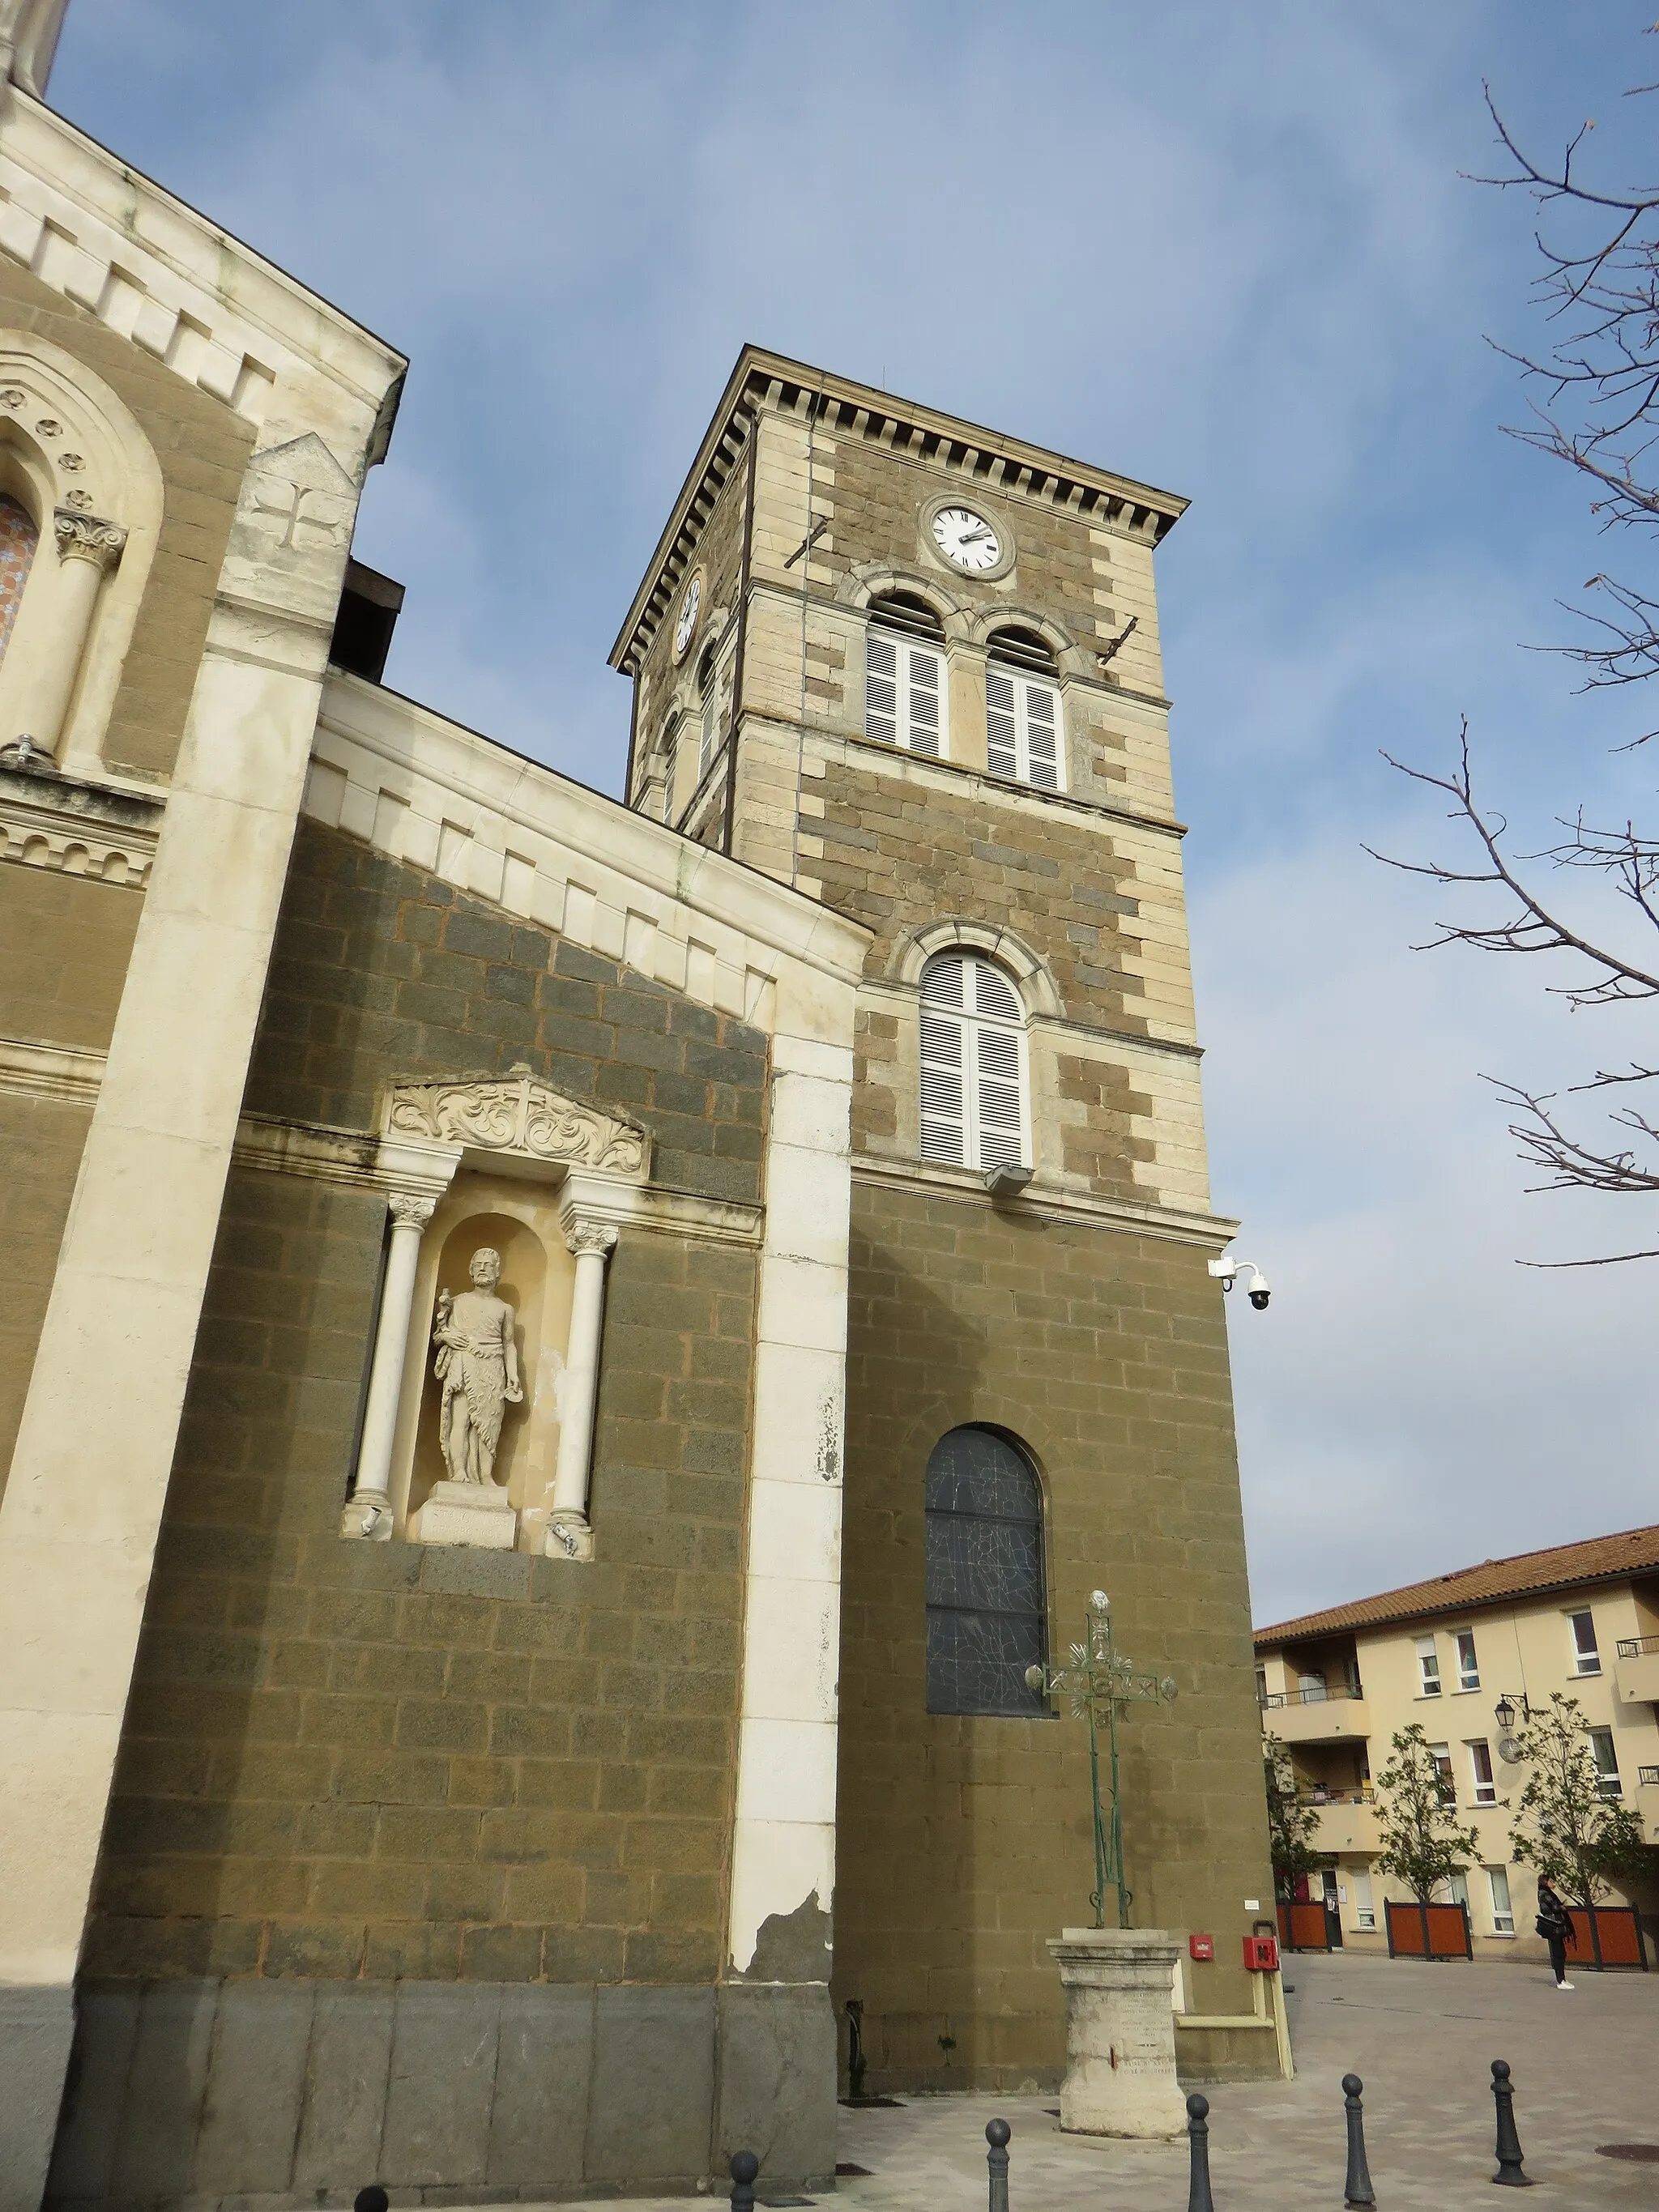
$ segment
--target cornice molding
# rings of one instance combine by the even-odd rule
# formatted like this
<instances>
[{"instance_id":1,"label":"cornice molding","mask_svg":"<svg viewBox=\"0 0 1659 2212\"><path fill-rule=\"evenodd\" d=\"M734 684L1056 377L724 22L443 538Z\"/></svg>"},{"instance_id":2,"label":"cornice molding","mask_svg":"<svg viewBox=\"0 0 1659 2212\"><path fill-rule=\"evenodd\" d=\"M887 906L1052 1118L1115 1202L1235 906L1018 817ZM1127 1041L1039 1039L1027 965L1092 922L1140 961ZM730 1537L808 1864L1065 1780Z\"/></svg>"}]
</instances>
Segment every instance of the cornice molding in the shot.
<instances>
[{"instance_id":1,"label":"cornice molding","mask_svg":"<svg viewBox=\"0 0 1659 2212\"><path fill-rule=\"evenodd\" d=\"M878 1187L908 1188L927 1198L951 1197L967 1205L1012 1216L1040 1218L1175 1242L1218 1253L1237 1236L1240 1224L1221 1217L1157 1205L1058 1190L1034 1181L1016 1195L991 1196L976 1172L913 1160L890 1162L872 1155L855 1155L852 1163L853 1181Z\"/></svg>"},{"instance_id":2,"label":"cornice molding","mask_svg":"<svg viewBox=\"0 0 1659 2212\"><path fill-rule=\"evenodd\" d=\"M1032 498L1156 545L1186 510L1185 498L751 345L744 348L611 653L610 665L635 677L691 563L702 528L762 411L791 415L840 438L855 437L1006 495Z\"/></svg>"},{"instance_id":3,"label":"cornice molding","mask_svg":"<svg viewBox=\"0 0 1659 2212\"><path fill-rule=\"evenodd\" d=\"M164 809L162 803L60 775L49 768L36 771L0 766L0 861L37 867L130 887L145 885L156 849Z\"/></svg>"},{"instance_id":4,"label":"cornice molding","mask_svg":"<svg viewBox=\"0 0 1659 2212\"><path fill-rule=\"evenodd\" d=\"M104 1053L0 1037L0 1093L70 1103L92 1109L102 1082L106 1060Z\"/></svg>"}]
</instances>

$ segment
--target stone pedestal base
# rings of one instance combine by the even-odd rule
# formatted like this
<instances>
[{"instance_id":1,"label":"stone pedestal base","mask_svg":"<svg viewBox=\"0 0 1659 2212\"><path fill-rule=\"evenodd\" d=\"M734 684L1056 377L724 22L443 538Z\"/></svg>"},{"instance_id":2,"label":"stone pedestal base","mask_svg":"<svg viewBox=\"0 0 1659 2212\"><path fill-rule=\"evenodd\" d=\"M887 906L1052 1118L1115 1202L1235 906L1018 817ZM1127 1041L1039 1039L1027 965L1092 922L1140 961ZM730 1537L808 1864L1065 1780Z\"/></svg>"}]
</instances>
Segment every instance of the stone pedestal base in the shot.
<instances>
[{"instance_id":1,"label":"stone pedestal base","mask_svg":"<svg viewBox=\"0 0 1659 2212\"><path fill-rule=\"evenodd\" d=\"M423 1504L409 1522L409 1535L412 1541L434 1545L514 1549L517 1531L517 1515L505 1491L493 1485L475 1485L447 1480L435 1485Z\"/></svg>"},{"instance_id":2,"label":"stone pedestal base","mask_svg":"<svg viewBox=\"0 0 1659 2212\"><path fill-rule=\"evenodd\" d=\"M1175 1935L1161 1929L1067 1929L1047 1945L1060 1970L1066 2001L1067 2070L1061 2091L1060 2124L1063 2131L1133 2137L1164 2138L1183 2134L1187 2122L1184 2100L1177 2086L1172 2005L1173 1972L1180 1949Z\"/></svg>"},{"instance_id":3,"label":"stone pedestal base","mask_svg":"<svg viewBox=\"0 0 1659 2212\"><path fill-rule=\"evenodd\" d=\"M550 1516L542 1547L544 1557L589 1561L594 1558L593 1534L585 1512L556 1509Z\"/></svg>"}]
</instances>

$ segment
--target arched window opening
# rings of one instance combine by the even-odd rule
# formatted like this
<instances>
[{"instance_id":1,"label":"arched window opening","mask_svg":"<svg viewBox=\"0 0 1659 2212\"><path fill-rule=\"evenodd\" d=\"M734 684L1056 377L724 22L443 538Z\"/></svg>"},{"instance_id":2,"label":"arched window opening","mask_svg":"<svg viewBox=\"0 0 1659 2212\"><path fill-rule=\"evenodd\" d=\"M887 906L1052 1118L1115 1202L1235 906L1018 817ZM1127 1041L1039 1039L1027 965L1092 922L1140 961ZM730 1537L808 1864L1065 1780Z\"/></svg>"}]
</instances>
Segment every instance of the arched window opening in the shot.
<instances>
[{"instance_id":1,"label":"arched window opening","mask_svg":"<svg viewBox=\"0 0 1659 2212\"><path fill-rule=\"evenodd\" d=\"M870 738L927 757L944 754L946 726L944 631L939 614L916 595L896 592L874 599L869 607L870 625L866 636L866 733Z\"/></svg>"},{"instance_id":2,"label":"arched window opening","mask_svg":"<svg viewBox=\"0 0 1659 2212\"><path fill-rule=\"evenodd\" d=\"M3 659L39 543L39 531L34 520L20 501L9 494L0 494L0 659Z\"/></svg>"},{"instance_id":3,"label":"arched window opening","mask_svg":"<svg viewBox=\"0 0 1659 2212\"><path fill-rule=\"evenodd\" d=\"M1063 788L1061 770L1063 718L1054 655L1046 641L1033 631L1010 627L994 633L988 641L987 678L988 762L991 773L1048 790Z\"/></svg>"},{"instance_id":4,"label":"arched window opening","mask_svg":"<svg viewBox=\"0 0 1659 2212\"><path fill-rule=\"evenodd\" d=\"M1046 1618L1041 1493L1035 1470L1021 1449L992 1429L967 1425L948 1432L930 1455L926 1479L927 1708L932 1713L1024 1716L1047 1712L1046 1702L1024 1680L1026 1668L1046 1660Z\"/></svg>"},{"instance_id":5,"label":"arched window opening","mask_svg":"<svg viewBox=\"0 0 1659 2212\"><path fill-rule=\"evenodd\" d=\"M1024 1007L1007 975L975 952L953 949L931 957L923 969L921 986L921 1157L977 1169L1024 1162L1026 1078Z\"/></svg>"},{"instance_id":6,"label":"arched window opening","mask_svg":"<svg viewBox=\"0 0 1659 2212\"><path fill-rule=\"evenodd\" d=\"M670 715L665 727L661 742L661 771L663 778L662 818L665 823L672 823L676 817L676 781L682 717L677 713Z\"/></svg>"},{"instance_id":7,"label":"arched window opening","mask_svg":"<svg viewBox=\"0 0 1659 2212\"><path fill-rule=\"evenodd\" d=\"M714 647L711 645L704 651L698 666L697 681L701 715L698 772L699 782L710 766L718 749L719 723L719 690Z\"/></svg>"}]
</instances>

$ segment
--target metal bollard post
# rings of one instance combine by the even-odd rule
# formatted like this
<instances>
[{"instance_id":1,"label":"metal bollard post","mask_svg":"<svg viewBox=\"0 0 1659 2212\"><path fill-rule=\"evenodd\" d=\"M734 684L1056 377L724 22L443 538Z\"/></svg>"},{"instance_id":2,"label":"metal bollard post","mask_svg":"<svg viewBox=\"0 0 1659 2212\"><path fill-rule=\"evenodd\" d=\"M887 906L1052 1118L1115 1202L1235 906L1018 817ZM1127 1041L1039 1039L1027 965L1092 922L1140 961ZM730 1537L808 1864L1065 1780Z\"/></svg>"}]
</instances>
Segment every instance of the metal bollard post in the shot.
<instances>
[{"instance_id":1,"label":"metal bollard post","mask_svg":"<svg viewBox=\"0 0 1659 2212\"><path fill-rule=\"evenodd\" d=\"M1496 2104L1496 2153L1499 2168L1492 2179L1497 2184L1513 2186L1532 2186L1532 2179L1522 2172L1522 2155L1513 2115L1513 2090L1509 2063L1499 2059L1492 2063L1492 2090Z\"/></svg>"},{"instance_id":2,"label":"metal bollard post","mask_svg":"<svg viewBox=\"0 0 1659 2212\"><path fill-rule=\"evenodd\" d=\"M389 2202L386 2191L377 2185L365 2187L358 2192L354 2201L354 2212L388 2212Z\"/></svg>"},{"instance_id":3,"label":"metal bollard post","mask_svg":"<svg viewBox=\"0 0 1659 2212\"><path fill-rule=\"evenodd\" d=\"M1010 2161L1007 2148L1012 2132L1009 2123L998 2117L987 2124L985 2134L988 2147L987 2156L988 2177L988 2212L1009 2212L1008 2172Z\"/></svg>"},{"instance_id":4,"label":"metal bollard post","mask_svg":"<svg viewBox=\"0 0 1659 2212\"><path fill-rule=\"evenodd\" d=\"M1207 2100L1196 2092L1187 2098L1190 2158L1190 2179L1188 2212L1215 2212L1210 2182L1208 2158Z\"/></svg>"},{"instance_id":5,"label":"metal bollard post","mask_svg":"<svg viewBox=\"0 0 1659 2212\"><path fill-rule=\"evenodd\" d=\"M760 2162L755 2154L744 2149L732 2155L729 2168L732 2184L729 2198L733 2212L754 2212L756 2201L754 2185L760 2169Z\"/></svg>"},{"instance_id":6,"label":"metal bollard post","mask_svg":"<svg viewBox=\"0 0 1659 2212\"><path fill-rule=\"evenodd\" d=\"M1342 2078L1347 2132L1347 2166L1345 2187L1345 2207L1351 2212L1356 2208L1374 2208L1376 2201L1368 2168L1364 2136L1362 2098L1363 2082L1356 2075L1349 2074Z\"/></svg>"}]
</instances>

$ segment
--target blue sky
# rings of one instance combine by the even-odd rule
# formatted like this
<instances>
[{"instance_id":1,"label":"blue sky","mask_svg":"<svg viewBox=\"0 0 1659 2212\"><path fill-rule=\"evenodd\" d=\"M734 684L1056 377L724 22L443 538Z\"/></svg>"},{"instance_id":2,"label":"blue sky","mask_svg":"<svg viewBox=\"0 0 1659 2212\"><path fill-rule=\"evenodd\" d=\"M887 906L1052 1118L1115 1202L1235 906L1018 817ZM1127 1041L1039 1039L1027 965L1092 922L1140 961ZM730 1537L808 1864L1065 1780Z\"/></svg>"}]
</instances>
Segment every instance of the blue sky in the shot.
<instances>
[{"instance_id":1,"label":"blue sky","mask_svg":"<svg viewBox=\"0 0 1659 2212\"><path fill-rule=\"evenodd\" d=\"M277 10L214 0L72 0L51 97L74 120L409 352L414 362L392 454L365 495L357 550L410 586L387 680L462 720L613 791L626 746L627 691L604 657L738 347L748 337L1189 495L1194 504L1159 556L1161 602L1191 895L1216 1200L1277 1287L1269 1314L1231 1313L1256 1614L1264 1620L1487 1557L1656 1519L1652 1268L1532 1273L1516 1261L1657 1241L1636 1202L1531 1197L1481 1071L1543 1084L1644 1049L1639 1014L1566 1016L1544 1001L1535 966L1409 951L1448 902L1361 851L1453 849L1431 807L1381 765L1378 748L1444 763L1467 712L1482 775L1531 846L1582 796L1606 814L1650 805L1655 762L1612 750L1659 713L1574 696L1571 669L1523 647L1571 633L1557 602L1604 565L1641 577L1641 545L1608 549L1565 473L1501 433L1525 403L1489 338L1527 339L1533 210L1459 177L1494 166L1482 77L1520 133L1546 152L1593 116L1596 162L1620 186L1638 176L1656 109L1620 95L1659 73L1649 3L1396 0L1386 10L1216 0L799 4L286 0Z\"/></svg>"}]
</instances>

